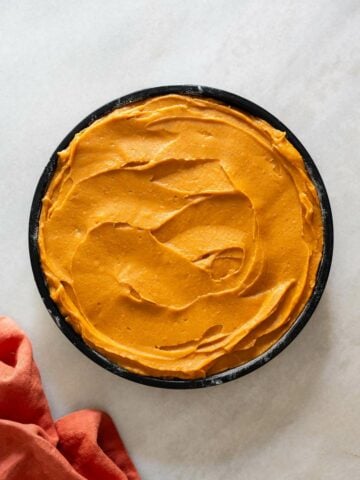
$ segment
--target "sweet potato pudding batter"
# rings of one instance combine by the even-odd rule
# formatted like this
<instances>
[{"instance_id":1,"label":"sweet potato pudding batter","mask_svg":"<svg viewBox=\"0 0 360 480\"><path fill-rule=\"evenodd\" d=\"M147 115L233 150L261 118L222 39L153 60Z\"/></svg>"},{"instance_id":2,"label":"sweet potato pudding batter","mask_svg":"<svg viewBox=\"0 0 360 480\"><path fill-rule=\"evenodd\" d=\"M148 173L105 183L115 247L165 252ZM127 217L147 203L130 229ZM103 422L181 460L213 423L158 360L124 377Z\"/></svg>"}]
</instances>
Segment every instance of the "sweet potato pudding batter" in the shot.
<instances>
[{"instance_id":1,"label":"sweet potato pudding batter","mask_svg":"<svg viewBox=\"0 0 360 480\"><path fill-rule=\"evenodd\" d=\"M246 362L268 349L290 326L300 313L312 292L321 255L323 238L321 213L316 190L307 174L302 157L281 132L264 121L213 101L176 95L166 95L117 109L76 135L66 150L59 153L58 167L44 198L40 221L39 242L42 265L52 297L65 317L90 346L127 369L145 375L191 379L205 376Z\"/></svg>"}]
</instances>

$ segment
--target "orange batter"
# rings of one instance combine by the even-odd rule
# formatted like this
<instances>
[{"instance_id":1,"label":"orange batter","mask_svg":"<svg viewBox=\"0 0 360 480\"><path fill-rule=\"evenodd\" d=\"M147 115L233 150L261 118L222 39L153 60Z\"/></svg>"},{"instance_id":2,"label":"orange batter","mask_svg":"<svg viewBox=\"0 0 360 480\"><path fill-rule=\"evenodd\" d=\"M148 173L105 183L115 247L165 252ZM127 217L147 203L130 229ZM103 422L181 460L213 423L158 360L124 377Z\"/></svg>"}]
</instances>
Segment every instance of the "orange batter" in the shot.
<instances>
[{"instance_id":1,"label":"orange batter","mask_svg":"<svg viewBox=\"0 0 360 480\"><path fill-rule=\"evenodd\" d=\"M89 345L124 367L140 374L164 377L198 378L248 361L267 349L285 332L300 313L312 292L321 255L323 238L321 214L316 191L306 172L302 158L283 133L263 121L213 101L174 95L167 95L121 108L97 121L75 136L67 149L59 153L58 167L44 198L40 222L39 242L42 265L52 297L68 320Z\"/></svg>"}]
</instances>

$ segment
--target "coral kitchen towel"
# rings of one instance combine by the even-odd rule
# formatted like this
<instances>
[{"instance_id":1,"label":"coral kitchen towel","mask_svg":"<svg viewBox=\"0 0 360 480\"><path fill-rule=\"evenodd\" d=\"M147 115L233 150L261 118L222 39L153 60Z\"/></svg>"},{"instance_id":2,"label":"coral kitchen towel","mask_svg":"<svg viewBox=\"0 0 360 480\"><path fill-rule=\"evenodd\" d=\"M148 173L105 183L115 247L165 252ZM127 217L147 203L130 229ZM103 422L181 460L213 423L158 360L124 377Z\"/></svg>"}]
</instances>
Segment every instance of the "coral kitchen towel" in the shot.
<instances>
[{"instance_id":1,"label":"coral kitchen towel","mask_svg":"<svg viewBox=\"0 0 360 480\"><path fill-rule=\"evenodd\" d=\"M39 372L32 356L32 348L29 340L13 321L7 317L0 317L0 480L85 480L139 480L140 478L124 446L110 417L103 412L92 410L80 410L53 422L47 401L42 388Z\"/></svg>"}]
</instances>

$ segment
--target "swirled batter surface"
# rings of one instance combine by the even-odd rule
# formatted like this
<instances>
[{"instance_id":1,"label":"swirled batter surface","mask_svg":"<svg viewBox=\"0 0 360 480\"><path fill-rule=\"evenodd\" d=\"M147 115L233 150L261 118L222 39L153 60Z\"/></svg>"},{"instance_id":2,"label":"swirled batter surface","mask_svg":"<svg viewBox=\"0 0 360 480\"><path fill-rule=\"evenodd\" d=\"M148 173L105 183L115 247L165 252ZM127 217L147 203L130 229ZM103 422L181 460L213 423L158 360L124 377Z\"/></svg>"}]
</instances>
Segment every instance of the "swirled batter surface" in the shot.
<instances>
[{"instance_id":1,"label":"swirled batter surface","mask_svg":"<svg viewBox=\"0 0 360 480\"><path fill-rule=\"evenodd\" d=\"M288 142L284 133L273 128L268 123L213 101L174 95L168 95L120 108L92 124L74 137L67 149L59 153L58 167L44 198L40 221L39 242L42 265L52 297L68 320L88 344L125 368L141 374L185 378L197 378L241 364L266 350L285 332L300 313L312 292L321 255L323 238L321 214L316 191L305 170L303 160L297 150Z\"/></svg>"}]
</instances>

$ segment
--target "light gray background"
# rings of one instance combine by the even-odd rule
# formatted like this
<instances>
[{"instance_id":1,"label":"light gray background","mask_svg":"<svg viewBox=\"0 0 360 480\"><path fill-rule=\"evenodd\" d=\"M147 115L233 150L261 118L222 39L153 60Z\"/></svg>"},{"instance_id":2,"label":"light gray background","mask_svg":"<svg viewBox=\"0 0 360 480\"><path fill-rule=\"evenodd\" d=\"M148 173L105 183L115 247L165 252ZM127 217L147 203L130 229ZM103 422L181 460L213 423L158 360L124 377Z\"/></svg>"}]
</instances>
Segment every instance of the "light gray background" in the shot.
<instances>
[{"instance_id":1,"label":"light gray background","mask_svg":"<svg viewBox=\"0 0 360 480\"><path fill-rule=\"evenodd\" d=\"M0 312L14 317L31 338L53 414L56 418L78 408L91 407L104 409L112 415L144 479L214 479L225 478L260 480L354 480L360 477L360 301L360 192L359 140L360 136L360 0L305 0L301 1L237 0L134 1L96 0L57 1L42 0L0 1ZM52 152L69 130L91 111L119 96L145 87L181 83L203 84L229 90L253 100L272 112L295 132L314 157L328 189L334 215L336 239L333 266L327 289L311 322L289 348L269 364L249 376L228 384L199 391L168 391L141 386L113 376L82 356L57 329L42 303L32 278L27 247L27 225L31 199L38 179Z\"/></svg>"}]
</instances>

